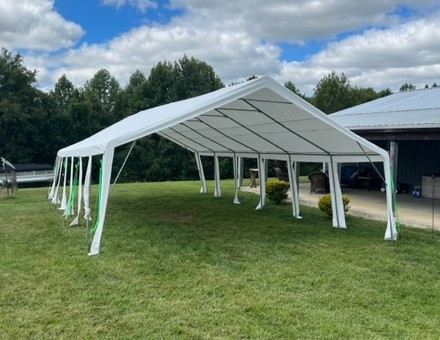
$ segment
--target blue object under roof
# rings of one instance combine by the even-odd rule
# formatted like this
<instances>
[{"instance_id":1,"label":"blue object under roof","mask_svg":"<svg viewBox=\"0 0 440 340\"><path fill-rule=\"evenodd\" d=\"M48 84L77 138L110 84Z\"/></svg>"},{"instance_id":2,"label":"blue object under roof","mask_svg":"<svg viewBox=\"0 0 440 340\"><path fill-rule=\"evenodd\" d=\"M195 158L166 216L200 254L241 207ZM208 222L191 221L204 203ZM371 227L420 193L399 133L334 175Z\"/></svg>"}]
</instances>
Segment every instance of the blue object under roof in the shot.
<instances>
[{"instance_id":1,"label":"blue object under roof","mask_svg":"<svg viewBox=\"0 0 440 340\"><path fill-rule=\"evenodd\" d=\"M433 128L440 128L440 87L406 92L400 92L331 114L329 116L337 122L347 128L354 130L389 129L410 129Z\"/></svg>"}]
</instances>

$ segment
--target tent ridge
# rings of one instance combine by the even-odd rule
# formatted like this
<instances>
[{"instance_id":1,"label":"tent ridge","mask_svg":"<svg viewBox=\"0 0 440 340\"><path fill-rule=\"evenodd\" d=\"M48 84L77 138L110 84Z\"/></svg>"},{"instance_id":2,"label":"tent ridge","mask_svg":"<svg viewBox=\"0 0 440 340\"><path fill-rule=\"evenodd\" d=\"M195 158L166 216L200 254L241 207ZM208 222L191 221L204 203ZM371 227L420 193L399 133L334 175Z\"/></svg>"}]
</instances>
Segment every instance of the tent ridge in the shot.
<instances>
[{"instance_id":1,"label":"tent ridge","mask_svg":"<svg viewBox=\"0 0 440 340\"><path fill-rule=\"evenodd\" d=\"M268 100L259 99L251 98L245 98L247 99L241 98L243 100L255 102L261 102L279 104L293 105L293 103L288 101L284 101Z\"/></svg>"}]
</instances>

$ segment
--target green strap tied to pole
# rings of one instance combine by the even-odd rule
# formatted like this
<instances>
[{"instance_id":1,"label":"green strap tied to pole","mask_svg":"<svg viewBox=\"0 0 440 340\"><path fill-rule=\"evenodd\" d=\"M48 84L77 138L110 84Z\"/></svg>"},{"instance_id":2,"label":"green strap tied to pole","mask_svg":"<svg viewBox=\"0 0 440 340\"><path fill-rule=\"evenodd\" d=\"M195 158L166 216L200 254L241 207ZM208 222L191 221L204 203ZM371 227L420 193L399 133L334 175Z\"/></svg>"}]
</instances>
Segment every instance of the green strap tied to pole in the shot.
<instances>
[{"instance_id":1,"label":"green strap tied to pole","mask_svg":"<svg viewBox=\"0 0 440 340\"><path fill-rule=\"evenodd\" d=\"M72 186L73 184L72 193L69 198L66 209L66 211L70 214L72 211L73 204L75 199L77 190L78 182L78 176L79 164L77 161L77 164L75 166L75 172L73 181ZM68 214L65 215L65 220L67 220L68 216Z\"/></svg>"},{"instance_id":2,"label":"green strap tied to pole","mask_svg":"<svg viewBox=\"0 0 440 340\"><path fill-rule=\"evenodd\" d=\"M98 196L98 211L96 221L93 228L90 231L90 233L94 233L96 230L98 226L100 219L101 210L102 192L102 169L103 161L101 158L100 163L99 179Z\"/></svg>"}]
</instances>

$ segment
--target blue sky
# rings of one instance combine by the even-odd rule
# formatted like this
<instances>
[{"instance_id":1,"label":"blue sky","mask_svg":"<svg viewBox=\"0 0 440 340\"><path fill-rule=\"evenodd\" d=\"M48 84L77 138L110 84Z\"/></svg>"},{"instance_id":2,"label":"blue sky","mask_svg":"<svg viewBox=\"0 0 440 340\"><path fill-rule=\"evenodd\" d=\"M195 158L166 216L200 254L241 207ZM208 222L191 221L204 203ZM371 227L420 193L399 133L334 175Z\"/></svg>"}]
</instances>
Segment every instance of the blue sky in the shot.
<instances>
[{"instance_id":1,"label":"blue sky","mask_svg":"<svg viewBox=\"0 0 440 340\"><path fill-rule=\"evenodd\" d=\"M314 1L294 0L236 0L232 2L221 2L202 0L19 0L1 0L0 5L0 46L22 54L27 67L38 70L38 81L41 88L50 89L63 73L77 86L81 86L101 68L107 68L123 87L136 68L148 75L152 67L162 60L174 62L185 55L203 60L212 66L225 84L241 80L253 75L269 75L281 82L292 81L301 91L311 95L318 81L330 72L345 73L352 85L379 89L390 88L396 91L404 82L410 82L420 87L440 81L440 4L438 0L417 0L395 1L371 0L364 2L353 0L318 0Z\"/></svg>"},{"instance_id":2,"label":"blue sky","mask_svg":"<svg viewBox=\"0 0 440 340\"><path fill-rule=\"evenodd\" d=\"M147 11L143 11L134 6L125 5L119 7L104 4L98 0L56 0L54 8L65 18L81 25L85 30L85 35L77 42L98 43L103 43L122 33L129 31L131 28L139 26L149 22L158 22L165 24L174 16L182 14L182 10L172 10L167 7L164 1L158 3L158 7Z\"/></svg>"}]
</instances>

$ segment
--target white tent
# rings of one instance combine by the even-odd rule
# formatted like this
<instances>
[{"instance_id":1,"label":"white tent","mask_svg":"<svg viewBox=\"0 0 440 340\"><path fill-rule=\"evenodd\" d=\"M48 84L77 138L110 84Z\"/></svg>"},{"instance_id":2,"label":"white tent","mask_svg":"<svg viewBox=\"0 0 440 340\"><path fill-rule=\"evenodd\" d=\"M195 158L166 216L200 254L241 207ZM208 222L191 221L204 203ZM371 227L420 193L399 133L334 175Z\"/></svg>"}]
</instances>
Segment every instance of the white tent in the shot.
<instances>
[{"instance_id":1,"label":"white tent","mask_svg":"<svg viewBox=\"0 0 440 340\"><path fill-rule=\"evenodd\" d=\"M391 189L391 179L388 153L336 123L320 111L269 77L264 77L222 89L197 97L172 103L142 111L126 118L88 138L58 151L55 179L48 197L55 203L59 203L58 195L64 163L64 173L68 173L68 162L70 162L72 174L75 157L82 161L84 157L89 159L84 181L80 173L79 183L84 185L84 192L78 194L78 215L73 223L77 223L83 199L86 219L90 217L89 197L90 177L90 163L93 156L102 155L102 175L97 223L89 254L94 255L99 253L110 187L111 171L115 148L151 134L156 133L186 148L195 155L202 183L202 192L207 192L200 156L214 156L215 196L221 195L218 161L219 156L233 157L236 192L234 203L239 203L237 194L240 174L238 163L241 157L258 159L261 179L265 179L266 163L268 159L287 160L292 193L293 216L300 218L295 171L297 162L320 162L328 164L333 213L333 227L346 228L345 218L338 176L338 164L348 162L383 162L386 186ZM385 240L397 240L391 190L386 190L388 220ZM73 215L72 203L67 209L66 175L64 178L61 205L65 215ZM260 185L260 201L256 209L263 209L265 202L265 185ZM70 188L69 201L73 192Z\"/></svg>"}]
</instances>

